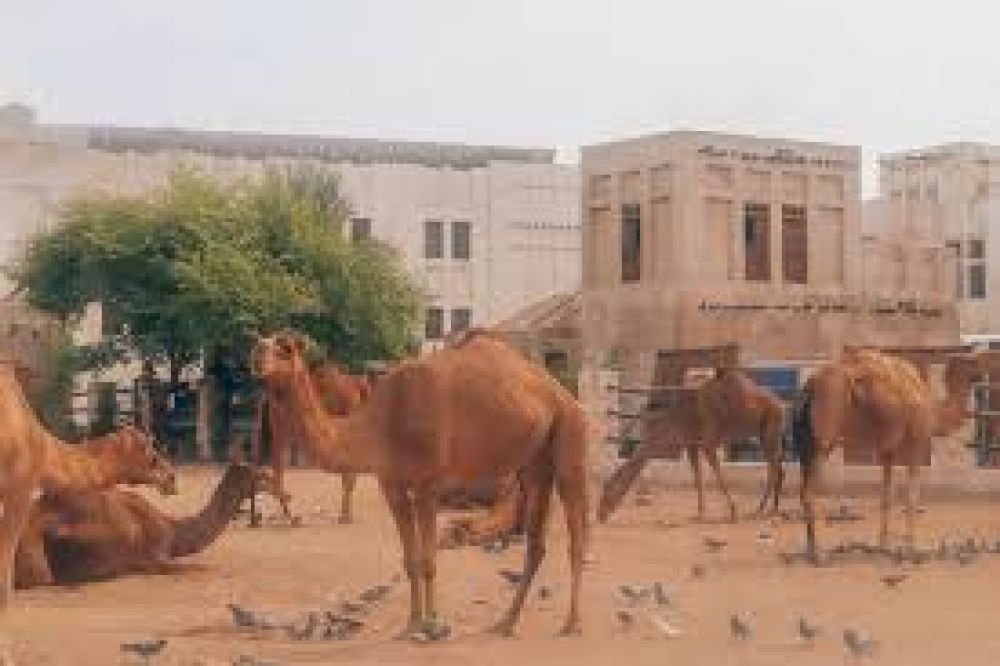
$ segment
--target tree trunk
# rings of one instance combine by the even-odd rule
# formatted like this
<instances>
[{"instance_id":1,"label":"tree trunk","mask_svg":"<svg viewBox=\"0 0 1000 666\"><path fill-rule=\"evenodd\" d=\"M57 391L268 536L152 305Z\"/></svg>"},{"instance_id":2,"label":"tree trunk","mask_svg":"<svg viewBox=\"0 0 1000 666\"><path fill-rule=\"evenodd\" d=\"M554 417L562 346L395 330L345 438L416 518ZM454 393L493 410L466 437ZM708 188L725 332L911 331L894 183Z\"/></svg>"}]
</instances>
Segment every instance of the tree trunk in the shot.
<instances>
[{"instance_id":1,"label":"tree trunk","mask_svg":"<svg viewBox=\"0 0 1000 666\"><path fill-rule=\"evenodd\" d=\"M200 384L197 403L196 430L196 455L198 460L202 462L210 462L213 458L212 436L213 410L215 395L214 377L209 373L205 373Z\"/></svg>"}]
</instances>

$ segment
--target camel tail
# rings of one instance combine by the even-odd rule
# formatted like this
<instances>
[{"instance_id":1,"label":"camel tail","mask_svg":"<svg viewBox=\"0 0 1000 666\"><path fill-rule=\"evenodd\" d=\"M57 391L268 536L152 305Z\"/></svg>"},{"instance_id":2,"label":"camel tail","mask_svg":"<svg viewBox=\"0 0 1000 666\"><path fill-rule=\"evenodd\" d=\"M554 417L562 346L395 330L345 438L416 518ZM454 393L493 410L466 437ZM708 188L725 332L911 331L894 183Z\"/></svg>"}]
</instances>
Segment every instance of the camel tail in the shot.
<instances>
[{"instance_id":1,"label":"camel tail","mask_svg":"<svg viewBox=\"0 0 1000 666\"><path fill-rule=\"evenodd\" d=\"M812 384L807 384L804 390L803 399L793 406L791 435L793 451L800 461L804 470L813 467L816 455L815 437L812 410Z\"/></svg>"}]
</instances>

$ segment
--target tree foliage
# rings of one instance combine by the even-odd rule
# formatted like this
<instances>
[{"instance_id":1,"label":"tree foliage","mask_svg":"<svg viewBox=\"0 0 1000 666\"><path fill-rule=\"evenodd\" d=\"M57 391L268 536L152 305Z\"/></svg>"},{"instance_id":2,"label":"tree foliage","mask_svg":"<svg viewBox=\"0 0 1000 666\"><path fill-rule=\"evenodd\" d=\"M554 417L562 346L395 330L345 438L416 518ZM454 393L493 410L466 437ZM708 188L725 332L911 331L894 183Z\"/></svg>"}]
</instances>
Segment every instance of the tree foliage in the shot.
<instances>
[{"instance_id":1,"label":"tree foliage","mask_svg":"<svg viewBox=\"0 0 1000 666\"><path fill-rule=\"evenodd\" d=\"M168 363L175 372L200 360L211 370L218 364L232 368L242 365L250 339L257 333L293 326L305 330L341 360L353 365L365 359L398 357L408 350L417 325L419 296L400 260L392 251L376 243L350 244L342 238L349 209L333 173L316 169L268 173L263 179L224 185L192 170L178 170L163 190L144 196L91 195L67 203L55 228L34 238L11 273L31 305L69 321L81 315L89 302L100 302L118 331L112 345L119 353L91 354L94 364L107 364L123 356Z\"/></svg>"}]
</instances>

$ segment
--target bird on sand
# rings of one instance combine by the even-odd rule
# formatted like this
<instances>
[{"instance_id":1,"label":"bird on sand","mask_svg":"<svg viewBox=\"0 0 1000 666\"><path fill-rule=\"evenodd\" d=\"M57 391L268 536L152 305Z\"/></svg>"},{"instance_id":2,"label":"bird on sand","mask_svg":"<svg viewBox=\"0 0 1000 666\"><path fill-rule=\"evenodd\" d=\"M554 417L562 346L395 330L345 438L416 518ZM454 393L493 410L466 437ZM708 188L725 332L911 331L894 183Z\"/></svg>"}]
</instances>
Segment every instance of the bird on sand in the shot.
<instances>
[{"instance_id":1,"label":"bird on sand","mask_svg":"<svg viewBox=\"0 0 1000 666\"><path fill-rule=\"evenodd\" d=\"M730 616L730 630L733 637L741 641L745 641L752 637L752 627L749 613L735 613Z\"/></svg>"},{"instance_id":2,"label":"bird on sand","mask_svg":"<svg viewBox=\"0 0 1000 666\"><path fill-rule=\"evenodd\" d=\"M274 629L278 625L273 619L245 608L237 604L232 603L227 605L232 614L234 624L240 628Z\"/></svg>"},{"instance_id":3,"label":"bird on sand","mask_svg":"<svg viewBox=\"0 0 1000 666\"><path fill-rule=\"evenodd\" d=\"M703 545L708 552L720 552L728 543L726 540L717 538L712 536L706 536L703 540Z\"/></svg>"},{"instance_id":4,"label":"bird on sand","mask_svg":"<svg viewBox=\"0 0 1000 666\"><path fill-rule=\"evenodd\" d=\"M820 635L821 631L820 627L815 623L810 621L804 616L799 616L797 623L797 637L801 642L811 644Z\"/></svg>"},{"instance_id":5,"label":"bird on sand","mask_svg":"<svg viewBox=\"0 0 1000 666\"><path fill-rule=\"evenodd\" d=\"M843 639L845 645L854 657L860 658L873 656L877 650L878 645L873 637L865 635L854 629L848 628L843 631Z\"/></svg>"},{"instance_id":6,"label":"bird on sand","mask_svg":"<svg viewBox=\"0 0 1000 666\"><path fill-rule=\"evenodd\" d=\"M904 573L892 573L881 576L880 580L888 589L895 589L904 581L908 578L908 575Z\"/></svg>"},{"instance_id":7,"label":"bird on sand","mask_svg":"<svg viewBox=\"0 0 1000 666\"><path fill-rule=\"evenodd\" d=\"M167 644L167 640L162 639L152 640L122 643L120 647L122 652L134 654L142 658L147 662L153 657L161 653Z\"/></svg>"}]
</instances>

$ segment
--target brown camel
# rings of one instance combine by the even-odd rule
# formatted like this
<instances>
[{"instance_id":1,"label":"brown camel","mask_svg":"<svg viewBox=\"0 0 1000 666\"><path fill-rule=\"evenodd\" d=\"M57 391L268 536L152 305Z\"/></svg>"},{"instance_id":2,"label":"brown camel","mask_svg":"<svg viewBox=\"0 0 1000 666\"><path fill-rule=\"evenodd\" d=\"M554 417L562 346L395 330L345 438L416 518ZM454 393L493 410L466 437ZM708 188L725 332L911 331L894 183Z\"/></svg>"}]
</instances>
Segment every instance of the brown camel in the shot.
<instances>
[{"instance_id":1,"label":"brown camel","mask_svg":"<svg viewBox=\"0 0 1000 666\"><path fill-rule=\"evenodd\" d=\"M284 488L284 474L285 458L293 442L303 436L293 427L297 420L283 409L284 401L274 395L274 388L265 385L265 394L258 404L257 419L253 444L252 459L258 465L262 464L261 438L266 408L271 446L271 463L273 471L273 488L270 492L279 502L285 517L292 524L299 524L300 520L290 513L290 496ZM351 375L337 363L325 362L310 369L310 376L324 408L333 416L345 416L369 397L371 390L370 380L364 375ZM344 524L353 523L352 498L357 476L352 470L340 468L342 486L341 507L338 523ZM257 525L257 513L252 505L252 524Z\"/></svg>"},{"instance_id":2,"label":"brown camel","mask_svg":"<svg viewBox=\"0 0 1000 666\"><path fill-rule=\"evenodd\" d=\"M550 497L554 486L562 499L568 531L571 575L570 604L563 633L575 633L580 629L579 602L587 524L585 416L577 402L561 385L506 344L487 332L471 331L462 343L411 361L403 362L377 384L370 399L346 417L331 417L325 410L302 360L303 340L295 335L281 335L260 340L254 352L256 372L286 398L291 412L299 417L312 457L328 469L348 468L375 474L396 522L411 592L410 615L407 632L421 629L436 618L435 592L437 492L444 483L502 476L516 470L527 492L527 548L523 575L510 608L494 629L502 635L511 635L542 558Z\"/></svg>"},{"instance_id":3,"label":"brown camel","mask_svg":"<svg viewBox=\"0 0 1000 666\"><path fill-rule=\"evenodd\" d=\"M765 490L758 507L758 514L763 512L769 498L773 496L773 508L777 511L783 476L781 460L785 427L785 409L780 399L770 390L761 386L739 369L718 368L714 378L690 391L672 392L663 404L654 403L646 418L648 426L647 436L631 458L617 469L604 486L598 509L598 520L603 523L618 506L649 460L669 457L682 448L686 449L693 473L698 497L698 520L704 519L705 504L699 455L705 456L727 501L731 519L737 520L737 509L723 478L717 450L724 442L739 438L758 437L769 463Z\"/></svg>"},{"instance_id":4,"label":"brown camel","mask_svg":"<svg viewBox=\"0 0 1000 666\"><path fill-rule=\"evenodd\" d=\"M4 503L0 523L0 609L8 606L12 590L14 554L28 518L32 504L39 493L55 493L86 489L109 488L118 483L155 485L166 493L176 492L175 475L172 466L157 451L150 437L133 427L126 427L116 433L82 445L70 445L59 440L44 428L28 404L11 365L0 366L0 421L4 426L0 439L0 499Z\"/></svg>"},{"instance_id":5,"label":"brown camel","mask_svg":"<svg viewBox=\"0 0 1000 666\"><path fill-rule=\"evenodd\" d=\"M202 552L219 537L245 500L255 494L261 477L251 467L244 465L229 465L205 508L196 515L179 519L166 515L138 493L114 489L103 491L87 491L44 496L33 511L16 555L15 586L19 589L43 585L74 583L105 579L132 573L156 573L171 570L172 559Z\"/></svg>"},{"instance_id":6,"label":"brown camel","mask_svg":"<svg viewBox=\"0 0 1000 666\"><path fill-rule=\"evenodd\" d=\"M824 367L810 378L805 387L802 404L797 408L793 424L794 437L801 461L802 483L800 492L806 528L807 556L817 562L814 497L821 462L837 447L846 445L871 448L883 470L879 543L884 549L888 544L888 516L890 505L892 467L899 463L907 468L906 541L912 549L920 461L929 454L932 436L946 436L959 428L968 416L968 401L973 384L985 375L990 357L988 353L964 354L949 357L945 369L946 397L940 402L935 402L929 386L912 363L900 358L872 350L857 350L845 354L841 361Z\"/></svg>"}]
</instances>

